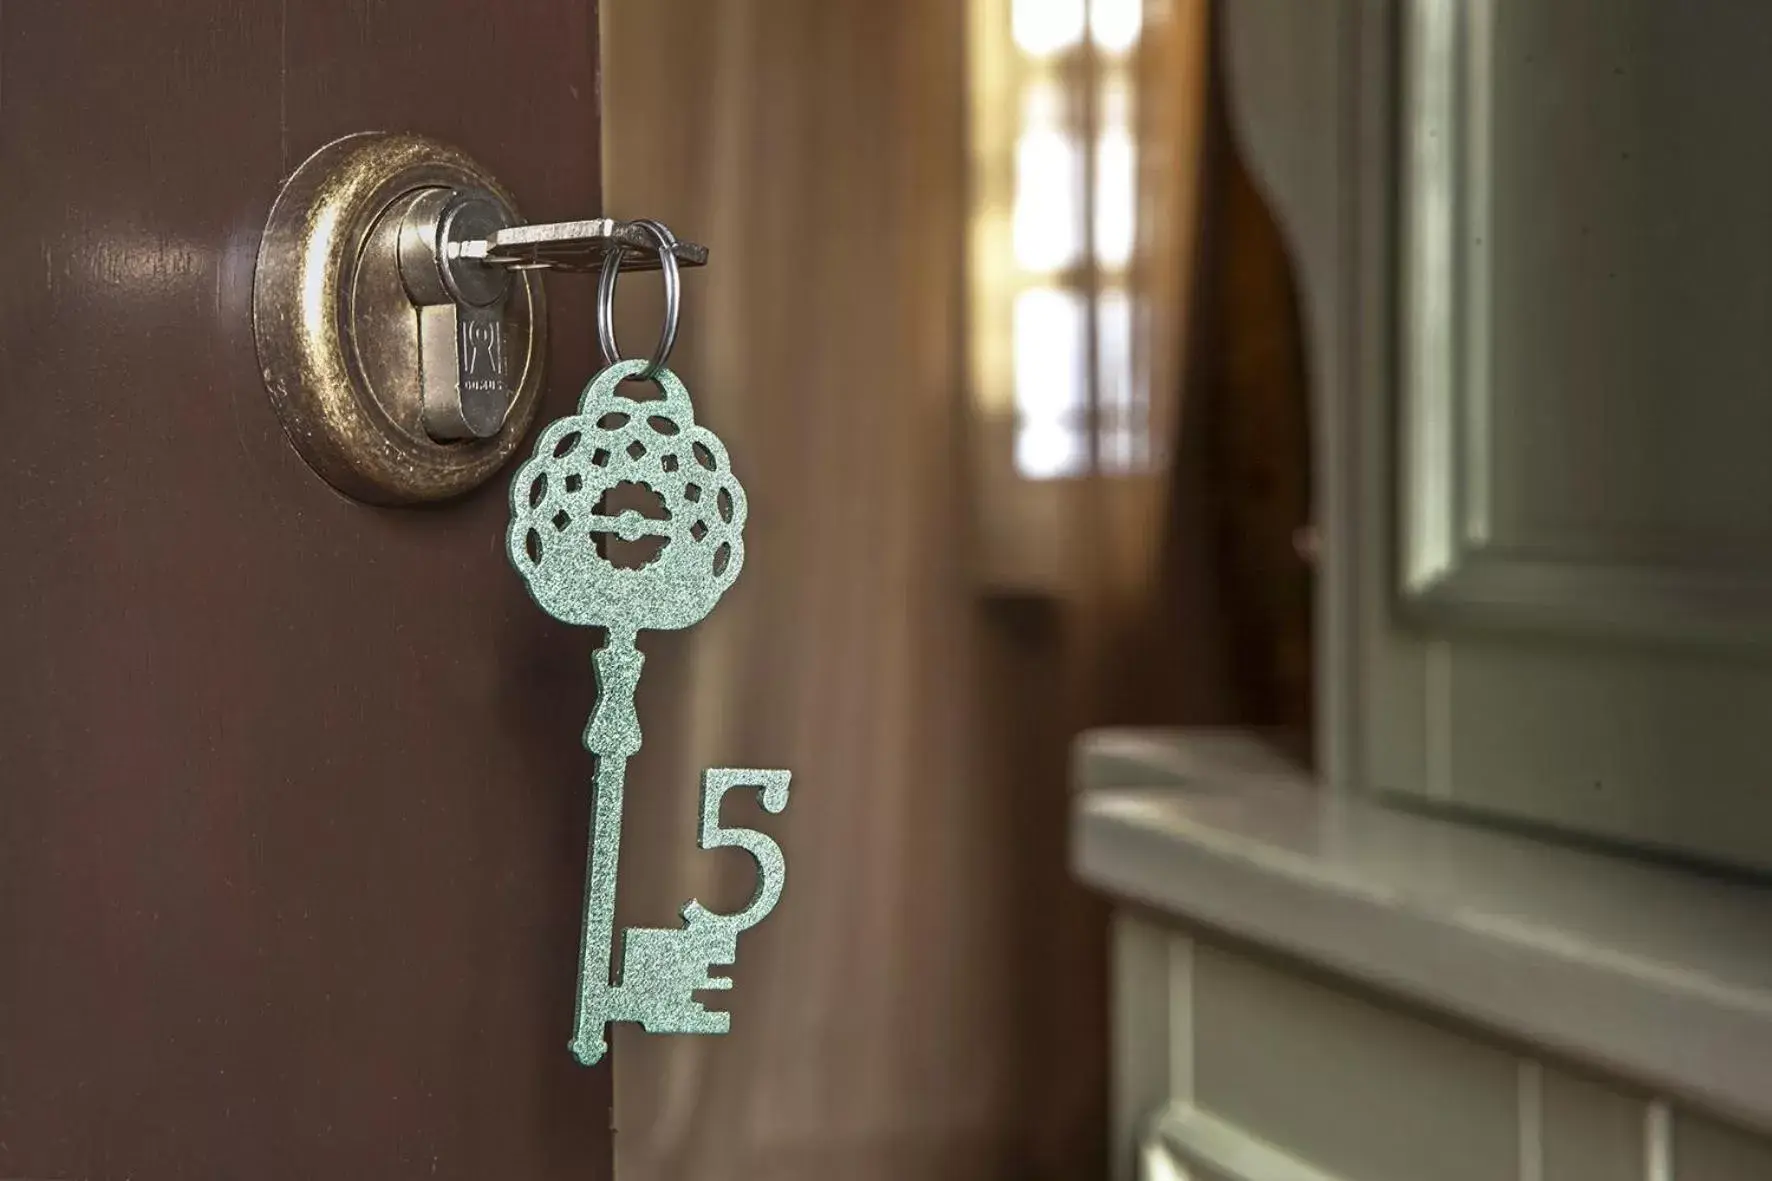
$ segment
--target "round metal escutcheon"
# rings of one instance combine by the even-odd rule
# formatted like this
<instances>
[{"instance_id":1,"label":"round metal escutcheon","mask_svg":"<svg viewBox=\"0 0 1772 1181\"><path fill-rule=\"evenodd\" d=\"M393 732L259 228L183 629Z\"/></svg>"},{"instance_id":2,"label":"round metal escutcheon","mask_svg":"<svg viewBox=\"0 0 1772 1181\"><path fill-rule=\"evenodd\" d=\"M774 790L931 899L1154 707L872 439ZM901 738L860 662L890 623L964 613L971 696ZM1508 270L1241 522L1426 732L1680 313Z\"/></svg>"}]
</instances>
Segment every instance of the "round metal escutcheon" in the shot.
<instances>
[{"instance_id":1,"label":"round metal escutcheon","mask_svg":"<svg viewBox=\"0 0 1772 1181\"><path fill-rule=\"evenodd\" d=\"M518 273L505 306L503 333L512 400L502 427L490 438L448 442L435 441L424 430L418 316L400 275L400 231L406 209L425 194L446 189L491 201L516 220L514 202L483 168L451 146L415 134L361 133L327 144L302 164L285 184L270 213L259 251L254 283L254 331L261 370L285 430L305 462L336 488L355 498L377 504L409 504L450 498L479 486L503 466L528 430L537 409L545 350L545 301L540 279L534 273Z\"/></svg>"}]
</instances>

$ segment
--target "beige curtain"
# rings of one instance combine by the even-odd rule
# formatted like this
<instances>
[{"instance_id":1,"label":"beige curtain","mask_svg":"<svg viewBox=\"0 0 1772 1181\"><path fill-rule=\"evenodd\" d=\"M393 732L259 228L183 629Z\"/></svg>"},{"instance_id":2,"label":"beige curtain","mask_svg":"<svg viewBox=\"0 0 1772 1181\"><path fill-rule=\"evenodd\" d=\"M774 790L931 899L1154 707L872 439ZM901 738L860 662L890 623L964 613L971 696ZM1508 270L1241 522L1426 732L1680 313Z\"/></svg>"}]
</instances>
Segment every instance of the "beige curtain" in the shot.
<instances>
[{"instance_id":1,"label":"beige curtain","mask_svg":"<svg viewBox=\"0 0 1772 1181\"><path fill-rule=\"evenodd\" d=\"M664 925L688 896L736 909L751 881L747 858L694 850L696 779L706 765L785 766L795 774L787 813L758 820L788 854L788 889L774 915L740 941L727 1038L652 1038L624 1026L615 1035L617 1162L622 1181L1086 1177L1102 1168L1105 1095L1102 909L1067 883L1064 842L1066 718L1060 618L1040 604L983 604L967 581L963 456L964 5L949 0L603 0L606 207L616 216L654 216L713 249L710 267L691 273L677 359L703 419L727 440L751 504L746 571L719 611L690 634L643 636L649 662L639 701L648 741L631 774L621 922ZM623 344L638 353L656 329L656 279L630 276L621 289Z\"/></svg>"},{"instance_id":2,"label":"beige curtain","mask_svg":"<svg viewBox=\"0 0 1772 1181\"><path fill-rule=\"evenodd\" d=\"M1151 628L1177 611L1206 619L1199 589L1163 587L1168 481L1077 483L1074 510L1101 523L1075 554L1092 573L1062 597L981 594L967 548L975 533L964 328L967 201L966 3L949 0L603 0L606 207L614 216L654 216L713 249L710 267L688 274L682 342L674 360L706 421L727 440L752 507L746 571L719 611L689 634L643 636L649 662L639 701L648 741L631 772L620 921L664 925L688 896L735 910L752 882L747 858L694 850L696 779L706 765L787 766L795 775L787 813L764 819L748 801L729 821L756 816L788 854L788 888L774 916L740 940L728 1038L653 1038L621 1026L615 1036L617 1163L623 1181L1089 1178L1106 1170L1106 910L1068 881L1066 840L1068 739L1083 722L1210 716L1215 689L1200 678L1157 690ZM1203 0L1151 6L1146 166L1148 298L1157 330L1147 342L1164 432L1174 429L1200 106ZM622 336L630 353L647 348L657 317L656 279L632 276L622 284Z\"/></svg>"}]
</instances>

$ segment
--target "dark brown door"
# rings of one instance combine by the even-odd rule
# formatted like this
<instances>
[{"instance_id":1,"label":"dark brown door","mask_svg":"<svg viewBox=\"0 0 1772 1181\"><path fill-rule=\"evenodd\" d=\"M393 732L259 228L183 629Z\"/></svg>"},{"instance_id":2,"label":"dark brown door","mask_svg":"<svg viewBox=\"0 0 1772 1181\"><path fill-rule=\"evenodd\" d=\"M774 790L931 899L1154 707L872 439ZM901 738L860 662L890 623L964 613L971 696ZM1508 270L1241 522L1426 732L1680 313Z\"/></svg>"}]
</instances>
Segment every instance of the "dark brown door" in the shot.
<instances>
[{"instance_id":1,"label":"dark brown door","mask_svg":"<svg viewBox=\"0 0 1772 1181\"><path fill-rule=\"evenodd\" d=\"M503 481L438 509L388 510L348 502L310 472L286 442L258 374L249 315L255 248L280 179L320 144L360 129L413 130L454 142L488 166L533 217L599 212L595 0L175 0L22 0L0 22L0 650L0 1178L515 1179L610 1176L610 1065L581 1069L568 1054L588 797L588 760L576 743L592 694L586 644L535 610L502 558ZM557 282L545 418L562 412L591 368L588 292Z\"/></svg>"}]
</instances>

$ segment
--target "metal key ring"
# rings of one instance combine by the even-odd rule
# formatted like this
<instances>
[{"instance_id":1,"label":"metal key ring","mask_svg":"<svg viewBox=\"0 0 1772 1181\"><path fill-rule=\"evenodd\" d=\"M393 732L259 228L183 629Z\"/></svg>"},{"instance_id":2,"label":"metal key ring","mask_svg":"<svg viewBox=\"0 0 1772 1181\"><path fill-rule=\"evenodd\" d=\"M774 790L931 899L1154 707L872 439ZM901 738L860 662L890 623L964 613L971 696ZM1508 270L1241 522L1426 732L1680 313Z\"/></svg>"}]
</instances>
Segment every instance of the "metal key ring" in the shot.
<instances>
[{"instance_id":1,"label":"metal key ring","mask_svg":"<svg viewBox=\"0 0 1772 1181\"><path fill-rule=\"evenodd\" d=\"M663 369L674 347L679 324L681 288L679 266L673 248L677 244L673 234L659 222L643 218L629 224L645 228L657 241L665 294L665 317L664 326L654 351L646 367L632 375L628 380L650 380ZM624 251L618 246L604 254L598 283L596 312L599 342L607 366L621 361L613 323L615 291Z\"/></svg>"}]
</instances>

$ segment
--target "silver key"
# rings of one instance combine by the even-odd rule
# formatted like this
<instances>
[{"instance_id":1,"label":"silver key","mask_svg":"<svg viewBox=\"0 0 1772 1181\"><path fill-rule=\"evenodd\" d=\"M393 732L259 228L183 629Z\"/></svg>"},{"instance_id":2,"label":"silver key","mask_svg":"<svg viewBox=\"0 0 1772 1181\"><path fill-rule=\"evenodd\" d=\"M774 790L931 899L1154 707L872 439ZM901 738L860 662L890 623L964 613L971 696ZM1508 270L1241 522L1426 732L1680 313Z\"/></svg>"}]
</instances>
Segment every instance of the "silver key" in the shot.
<instances>
[{"instance_id":1,"label":"silver key","mask_svg":"<svg viewBox=\"0 0 1772 1181\"><path fill-rule=\"evenodd\" d=\"M492 438L502 428L512 400L503 331L512 271L547 270L575 273L598 271L610 249L621 249L623 270L657 270L660 266L658 241L639 224L606 218L526 225L516 224L507 206L491 193L434 189L411 199L401 222L399 259L402 281L418 313L423 426L440 443ZM681 266L705 266L709 252L698 244L672 241L669 248Z\"/></svg>"},{"instance_id":2,"label":"silver key","mask_svg":"<svg viewBox=\"0 0 1772 1181\"><path fill-rule=\"evenodd\" d=\"M542 269L581 273L599 270L607 253L613 246L623 250L622 270L655 270L660 267L657 242L636 224L605 218L504 227L481 239L461 241L458 256L490 266L513 269ZM701 266L707 262L707 249L694 243L674 242L671 248L681 266Z\"/></svg>"}]
</instances>

